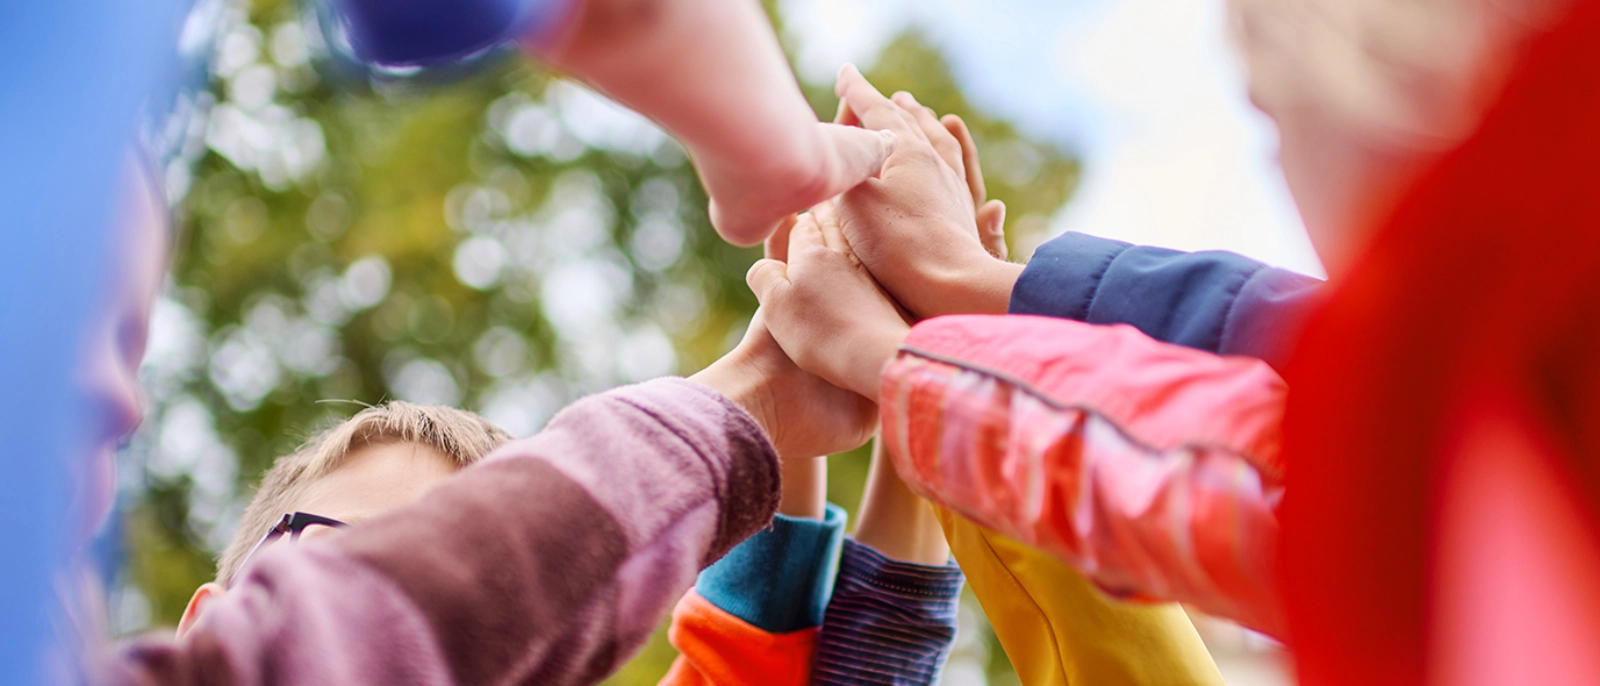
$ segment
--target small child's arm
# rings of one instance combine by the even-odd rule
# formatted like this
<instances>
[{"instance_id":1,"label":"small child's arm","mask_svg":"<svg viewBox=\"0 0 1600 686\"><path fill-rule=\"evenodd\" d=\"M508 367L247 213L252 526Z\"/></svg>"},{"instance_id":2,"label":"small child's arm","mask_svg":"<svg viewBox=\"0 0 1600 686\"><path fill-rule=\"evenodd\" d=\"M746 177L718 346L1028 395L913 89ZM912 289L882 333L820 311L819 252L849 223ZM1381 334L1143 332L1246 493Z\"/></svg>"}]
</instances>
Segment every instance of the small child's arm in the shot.
<instances>
[{"instance_id":1,"label":"small child's arm","mask_svg":"<svg viewBox=\"0 0 1600 686\"><path fill-rule=\"evenodd\" d=\"M702 572L693 589L684 595L674 611L668 637L681 654L660 684L664 686L694 686L700 684L762 684L802 686L811 682L812 666L824 609L834 585L834 563L838 556L845 522L844 511L830 506L818 519L778 514L770 526L736 546L728 555Z\"/></svg>"},{"instance_id":2,"label":"small child's arm","mask_svg":"<svg viewBox=\"0 0 1600 686\"><path fill-rule=\"evenodd\" d=\"M881 439L874 448L871 468L854 537L845 541L833 596L827 607L814 667L814 684L935 684L953 645L963 574L949 559L949 549L932 507L908 490L881 449Z\"/></svg>"},{"instance_id":3,"label":"small child's arm","mask_svg":"<svg viewBox=\"0 0 1600 686\"><path fill-rule=\"evenodd\" d=\"M824 607L830 596L846 518L843 510L826 502L827 461L813 453L795 453L793 448L781 457L781 497L772 525L743 541L718 562L702 571L694 587L680 599L673 613L668 639L681 653L661 682L661 686L697 686L701 684L809 684ZM835 401L807 408L805 414L838 414L834 407L842 407L860 419L870 403L860 396L835 389ZM744 342L775 351L776 346L758 313ZM829 433L869 427L857 420L832 426L802 419L798 431ZM788 235L782 228L766 245L767 257L786 258ZM816 436L801 445L826 445L830 437ZM854 433L844 440L857 441Z\"/></svg>"},{"instance_id":4,"label":"small child's arm","mask_svg":"<svg viewBox=\"0 0 1600 686\"><path fill-rule=\"evenodd\" d=\"M716 563L701 572L695 586L676 604L668 637L680 654L660 686L696 686L700 684L761 684L802 686L811 682L812 667L824 608L833 589L834 562L838 557L845 524L845 511L826 502L826 459L819 457L790 457L782 460L782 494L773 524L745 540Z\"/></svg>"}]
</instances>

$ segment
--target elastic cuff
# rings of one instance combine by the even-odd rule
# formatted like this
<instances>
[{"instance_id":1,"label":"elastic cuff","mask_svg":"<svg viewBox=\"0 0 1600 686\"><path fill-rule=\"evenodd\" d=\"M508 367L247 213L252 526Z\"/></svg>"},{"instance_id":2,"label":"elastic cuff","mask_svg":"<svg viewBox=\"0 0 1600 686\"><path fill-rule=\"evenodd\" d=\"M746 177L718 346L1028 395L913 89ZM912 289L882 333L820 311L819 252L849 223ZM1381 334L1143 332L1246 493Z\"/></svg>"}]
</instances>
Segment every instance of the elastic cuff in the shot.
<instances>
[{"instance_id":1,"label":"elastic cuff","mask_svg":"<svg viewBox=\"0 0 1600 686\"><path fill-rule=\"evenodd\" d=\"M1121 253L1131 247L1129 243L1072 232L1068 232L1041 245L1030 259L1012 290L1009 308L1010 314L1029 314L1086 321L1107 268Z\"/></svg>"},{"instance_id":2,"label":"elastic cuff","mask_svg":"<svg viewBox=\"0 0 1600 686\"><path fill-rule=\"evenodd\" d=\"M821 625L824 610L833 591L835 562L838 557L847 515L842 508L829 503L823 521L776 515L771 527L757 533L734 548L721 560L702 571L696 584L696 591L715 606L763 630L773 633L786 633Z\"/></svg>"},{"instance_id":3,"label":"elastic cuff","mask_svg":"<svg viewBox=\"0 0 1600 686\"><path fill-rule=\"evenodd\" d=\"M965 577L953 560L942 565L928 565L891 559L876 549L851 539L846 539L843 546L837 583L842 586L849 583L861 583L872 587L879 593L900 597L919 603L953 603L959 595Z\"/></svg>"},{"instance_id":4,"label":"elastic cuff","mask_svg":"<svg viewBox=\"0 0 1600 686\"><path fill-rule=\"evenodd\" d=\"M870 685L935 684L954 642L962 575L955 563L933 566L891 560L868 546L849 540L844 543L836 594L828 610L814 663L812 683L828 686L835 684Z\"/></svg>"}]
</instances>

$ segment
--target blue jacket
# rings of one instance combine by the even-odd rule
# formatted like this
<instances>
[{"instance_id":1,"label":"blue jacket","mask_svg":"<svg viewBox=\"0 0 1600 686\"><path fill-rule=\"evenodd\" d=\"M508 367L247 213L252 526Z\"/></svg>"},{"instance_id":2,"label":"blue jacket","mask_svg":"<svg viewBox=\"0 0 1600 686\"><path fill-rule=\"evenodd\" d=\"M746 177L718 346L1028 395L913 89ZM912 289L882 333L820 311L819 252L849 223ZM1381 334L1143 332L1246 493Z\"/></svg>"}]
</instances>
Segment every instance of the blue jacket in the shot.
<instances>
[{"instance_id":1,"label":"blue jacket","mask_svg":"<svg viewBox=\"0 0 1600 686\"><path fill-rule=\"evenodd\" d=\"M1258 357L1281 371L1296 334L1324 291L1321 280L1273 267L1230 252L1208 251L1192 253L1149 247L1069 232L1040 246L1014 287L1009 308L1010 313L1042 315L1100 324L1129 323L1154 339L1218 353Z\"/></svg>"}]
</instances>

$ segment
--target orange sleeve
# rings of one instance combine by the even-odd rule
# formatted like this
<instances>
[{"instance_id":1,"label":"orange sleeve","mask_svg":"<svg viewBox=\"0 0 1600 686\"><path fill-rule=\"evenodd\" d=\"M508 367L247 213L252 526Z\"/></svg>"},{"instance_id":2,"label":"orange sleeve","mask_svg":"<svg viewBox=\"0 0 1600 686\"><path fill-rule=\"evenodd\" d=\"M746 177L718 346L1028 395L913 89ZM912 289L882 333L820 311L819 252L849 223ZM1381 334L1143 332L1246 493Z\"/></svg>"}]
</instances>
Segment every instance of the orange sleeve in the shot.
<instances>
[{"instance_id":1,"label":"orange sleeve","mask_svg":"<svg viewBox=\"0 0 1600 686\"><path fill-rule=\"evenodd\" d=\"M762 684L774 686L803 686L810 682L811 665L817 645L818 629L814 627L783 634L768 633L717 607L691 589L680 600L674 610L668 639L681 654L661 682L660 686L682 686L750 684Z\"/></svg>"}]
</instances>

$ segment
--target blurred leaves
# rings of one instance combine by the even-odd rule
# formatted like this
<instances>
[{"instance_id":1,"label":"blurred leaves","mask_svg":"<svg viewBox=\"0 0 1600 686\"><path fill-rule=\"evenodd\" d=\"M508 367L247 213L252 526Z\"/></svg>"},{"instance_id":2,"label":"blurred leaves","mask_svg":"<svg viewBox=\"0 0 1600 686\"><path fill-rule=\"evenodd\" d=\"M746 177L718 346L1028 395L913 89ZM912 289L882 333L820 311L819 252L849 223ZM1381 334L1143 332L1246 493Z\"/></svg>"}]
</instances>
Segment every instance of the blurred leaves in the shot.
<instances>
[{"instance_id":1,"label":"blurred leaves","mask_svg":"<svg viewBox=\"0 0 1600 686\"><path fill-rule=\"evenodd\" d=\"M316 430L386 398L448 403L479 411L518 435L534 432L561 406L586 393L666 374L694 372L737 341L756 304L742 277L759 252L718 241L706 218L706 199L681 148L646 120L518 59L501 60L472 76L443 85L371 80L333 63L309 15L287 1L259 0L234 7L235 21L220 40L204 128L193 133L192 172L168 170L169 191L182 197L170 295L158 306L146 371L150 414L130 453L127 592L147 599L151 625L175 625L192 589L211 577L210 556L226 543L251 485L268 465ZM1076 178L1076 162L1044 143L1026 140L966 101L937 51L913 34L892 43L868 76L886 92L911 89L924 104L965 117L982 147L990 194L1007 201L1017 241L1065 201ZM860 499L866 452L834 457L829 496L852 510ZM675 655L659 638L613 683L654 683ZM824 118L837 106L828 85L813 85L806 94Z\"/></svg>"}]
</instances>

